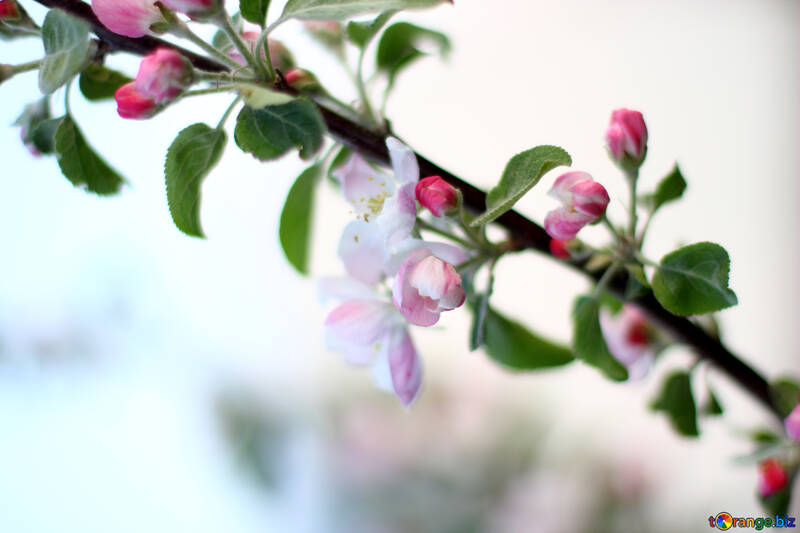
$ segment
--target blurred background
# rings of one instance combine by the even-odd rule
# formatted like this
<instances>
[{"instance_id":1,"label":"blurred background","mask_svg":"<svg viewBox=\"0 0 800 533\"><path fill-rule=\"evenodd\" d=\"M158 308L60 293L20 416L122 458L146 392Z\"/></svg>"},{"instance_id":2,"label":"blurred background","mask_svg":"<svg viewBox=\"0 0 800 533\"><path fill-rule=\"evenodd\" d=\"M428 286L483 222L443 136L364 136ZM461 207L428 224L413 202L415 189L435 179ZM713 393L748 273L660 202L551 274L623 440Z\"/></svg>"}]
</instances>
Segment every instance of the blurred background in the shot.
<instances>
[{"instance_id":1,"label":"blurred background","mask_svg":"<svg viewBox=\"0 0 800 533\"><path fill-rule=\"evenodd\" d=\"M226 96L188 100L143 123L118 119L114 104L87 105L73 88L73 113L89 140L130 182L121 195L105 199L82 193L60 175L55 159L30 157L14 127L0 129L2 157L0 204L0 532L370 532L493 532L708 531L708 515L760 516L754 467L732 461L751 449L743 433L771 422L767 414L720 373L707 372L727 412L723 419L703 421L701 439L684 440L647 407L666 371L692 363L689 351L671 348L644 381L616 386L580 363L538 374L514 374L467 350L467 311L449 312L435 329L412 331L426 368L425 390L408 412L391 397L373 388L368 373L350 367L322 346L323 307L318 303L314 281L299 277L283 259L276 234L284 194L304 165L294 156L264 166L232 144L203 186L202 221L208 240L187 238L172 225L166 204L162 172L165 150L178 131L191 122L216 123L230 99ZM604 151L603 136L611 110L623 106L643 111L651 133L640 189L652 188L678 160L689 185L684 201L664 209L653 223L645 253L656 259L681 243L709 240L724 245L732 257L731 285L741 304L719 315L726 343L769 377L798 371L798 168L800 164L800 3L792 0L620 1L458 0L455 5L396 17L446 32L454 43L449 62L428 58L401 76L387 110L396 131L420 152L481 187L494 184L511 154L538 144L557 144L569 150L577 168L591 172L611 193L610 217L623 220L625 185ZM497 268L496 307L550 337L568 341L571 300L588 286L583 279L540 256L525 254L504 259ZM335 252L339 233L351 215L335 191L326 188L318 197L312 270L315 276L343 273ZM274 34L342 100L356 95L332 58L292 22ZM38 93L35 74L23 74L1 86L0 124L9 124ZM5 64L40 58L42 43L27 39L0 45ZM539 222L555 203L544 195L554 175L517 205ZM137 58L114 56L109 64L135 74ZM603 228L586 229L587 241L601 243ZM40 21L44 9L24 0L23 6Z\"/></svg>"}]
</instances>

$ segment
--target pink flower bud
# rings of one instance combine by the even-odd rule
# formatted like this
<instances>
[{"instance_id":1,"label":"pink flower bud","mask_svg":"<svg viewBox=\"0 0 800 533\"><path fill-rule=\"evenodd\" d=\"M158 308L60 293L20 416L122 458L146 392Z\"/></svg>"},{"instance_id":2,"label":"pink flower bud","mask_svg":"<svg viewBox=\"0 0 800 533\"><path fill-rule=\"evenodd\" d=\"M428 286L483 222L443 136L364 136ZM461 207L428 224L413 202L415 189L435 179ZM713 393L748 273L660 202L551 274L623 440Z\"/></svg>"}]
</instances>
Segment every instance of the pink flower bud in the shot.
<instances>
[{"instance_id":1,"label":"pink flower bud","mask_svg":"<svg viewBox=\"0 0 800 533\"><path fill-rule=\"evenodd\" d=\"M337 48L343 44L343 29L341 24L336 21L304 21L303 24L305 28L310 34L314 38L322 44L328 47Z\"/></svg>"},{"instance_id":2,"label":"pink flower bud","mask_svg":"<svg viewBox=\"0 0 800 533\"><path fill-rule=\"evenodd\" d=\"M424 207L430 210L434 216L439 217L457 210L458 204L458 194L455 188L439 176L429 176L421 180L416 184L415 191L415 195L418 202Z\"/></svg>"},{"instance_id":3,"label":"pink flower bud","mask_svg":"<svg viewBox=\"0 0 800 533\"><path fill-rule=\"evenodd\" d=\"M115 93L115 97L118 108L118 113L122 118L135 119L147 119L154 115L158 110L158 106L154 100L143 95L139 92L136 86L136 82L129 82L118 89Z\"/></svg>"},{"instance_id":4,"label":"pink flower bud","mask_svg":"<svg viewBox=\"0 0 800 533\"><path fill-rule=\"evenodd\" d=\"M578 171L572 171L561 175L556 180L549 194L562 202L563 206L549 212L546 216L544 226L551 238L566 241L573 239L583 226L595 221L603 215L610 200L607 192L603 186L593 180L589 173Z\"/></svg>"},{"instance_id":5,"label":"pink flower bud","mask_svg":"<svg viewBox=\"0 0 800 533\"><path fill-rule=\"evenodd\" d=\"M797 405L785 420L784 422L786 431L789 437L799 442L800 442L800 405Z\"/></svg>"},{"instance_id":6,"label":"pink flower bud","mask_svg":"<svg viewBox=\"0 0 800 533\"><path fill-rule=\"evenodd\" d=\"M163 18L154 0L92 0L92 9L102 24L115 33L130 37L141 37L150 33L150 26Z\"/></svg>"},{"instance_id":7,"label":"pink flower bud","mask_svg":"<svg viewBox=\"0 0 800 533\"><path fill-rule=\"evenodd\" d=\"M608 130L606 134L607 144L612 156L618 163L622 162L626 155L638 166L644 158L646 152L648 132L641 112L624 109L613 110Z\"/></svg>"},{"instance_id":8,"label":"pink flower bud","mask_svg":"<svg viewBox=\"0 0 800 533\"><path fill-rule=\"evenodd\" d=\"M16 20L20 18L20 13L17 4L15 0L0 0L0 20Z\"/></svg>"},{"instance_id":9,"label":"pink flower bud","mask_svg":"<svg viewBox=\"0 0 800 533\"><path fill-rule=\"evenodd\" d=\"M602 185L594 181L587 180L576 183L571 189L573 200L572 205L575 210L588 216L595 220L603 215L610 200L608 193Z\"/></svg>"},{"instance_id":10,"label":"pink flower bud","mask_svg":"<svg viewBox=\"0 0 800 533\"><path fill-rule=\"evenodd\" d=\"M164 5L174 11L186 14L195 17L204 17L215 13L221 8L221 0L160 0Z\"/></svg>"},{"instance_id":11,"label":"pink flower bud","mask_svg":"<svg viewBox=\"0 0 800 533\"><path fill-rule=\"evenodd\" d=\"M396 307L409 322L422 326L431 326L437 323L441 312L454 309L461 306L465 300L465 292L461 285L461 279L453 266L437 257L428 249L422 249L411 253L400 268L393 286L393 299Z\"/></svg>"},{"instance_id":12,"label":"pink flower bud","mask_svg":"<svg viewBox=\"0 0 800 533\"><path fill-rule=\"evenodd\" d=\"M301 92L315 92L321 90L321 86L315 75L306 69L293 68L286 73L284 77L285 81L291 86Z\"/></svg>"},{"instance_id":13,"label":"pink flower bud","mask_svg":"<svg viewBox=\"0 0 800 533\"><path fill-rule=\"evenodd\" d=\"M758 469L758 490L761 496L765 498L779 491L787 485L787 474L780 462L773 458L768 458L759 464Z\"/></svg>"},{"instance_id":14,"label":"pink flower bud","mask_svg":"<svg viewBox=\"0 0 800 533\"><path fill-rule=\"evenodd\" d=\"M557 258L562 259L569 259L571 256L568 246L568 241L566 241L555 239L551 239L549 245L550 250L552 255Z\"/></svg>"},{"instance_id":15,"label":"pink flower bud","mask_svg":"<svg viewBox=\"0 0 800 533\"><path fill-rule=\"evenodd\" d=\"M192 83L193 71L191 64L179 53L169 48L161 47L148 55L141 61L135 82L137 91L143 96L154 100L156 104L160 104L172 100Z\"/></svg>"}]
</instances>

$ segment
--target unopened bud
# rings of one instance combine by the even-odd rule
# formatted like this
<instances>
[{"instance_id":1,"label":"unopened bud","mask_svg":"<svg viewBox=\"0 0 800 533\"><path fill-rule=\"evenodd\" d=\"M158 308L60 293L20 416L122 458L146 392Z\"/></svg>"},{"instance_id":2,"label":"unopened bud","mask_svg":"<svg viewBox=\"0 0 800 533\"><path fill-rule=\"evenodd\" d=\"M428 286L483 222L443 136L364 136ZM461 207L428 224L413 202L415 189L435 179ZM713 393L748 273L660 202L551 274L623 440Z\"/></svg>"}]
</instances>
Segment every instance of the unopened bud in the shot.
<instances>
[{"instance_id":1,"label":"unopened bud","mask_svg":"<svg viewBox=\"0 0 800 533\"><path fill-rule=\"evenodd\" d=\"M421 205L429 210L434 216L439 217L453 213L458 210L458 191L451 185L439 176L429 176L419 181L415 188L415 195L417 200Z\"/></svg>"},{"instance_id":2,"label":"unopened bud","mask_svg":"<svg viewBox=\"0 0 800 533\"><path fill-rule=\"evenodd\" d=\"M640 112L623 108L613 111L606 135L607 144L610 154L617 164L626 169L631 168L638 168L646 156L648 132L643 117Z\"/></svg>"},{"instance_id":3,"label":"unopened bud","mask_svg":"<svg viewBox=\"0 0 800 533\"><path fill-rule=\"evenodd\" d=\"M118 113L122 118L133 119L146 119L151 117L159 111L159 107L154 100L143 95L139 92L136 86L136 82L129 82L118 89L115 93L115 99L117 103L117 109Z\"/></svg>"},{"instance_id":4,"label":"unopened bud","mask_svg":"<svg viewBox=\"0 0 800 533\"><path fill-rule=\"evenodd\" d=\"M787 474L782 464L777 460L773 458L769 458L758 464L758 490L761 496L765 498L779 491L785 487L787 483Z\"/></svg>"},{"instance_id":5,"label":"unopened bud","mask_svg":"<svg viewBox=\"0 0 800 533\"><path fill-rule=\"evenodd\" d=\"M137 91L143 96L154 100L157 105L173 100L185 89L191 85L193 78L193 69L191 63L179 53L169 48L161 47L144 58L141 62L135 82Z\"/></svg>"}]
</instances>

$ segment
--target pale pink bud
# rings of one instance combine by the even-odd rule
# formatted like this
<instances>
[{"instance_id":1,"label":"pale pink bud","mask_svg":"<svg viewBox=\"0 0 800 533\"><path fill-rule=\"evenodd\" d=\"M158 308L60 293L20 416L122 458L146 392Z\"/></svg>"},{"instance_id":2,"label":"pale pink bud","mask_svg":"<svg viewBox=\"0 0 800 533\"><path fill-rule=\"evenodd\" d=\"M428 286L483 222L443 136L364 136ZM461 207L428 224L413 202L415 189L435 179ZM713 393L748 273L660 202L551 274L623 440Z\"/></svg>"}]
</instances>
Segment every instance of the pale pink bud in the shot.
<instances>
[{"instance_id":1,"label":"pale pink bud","mask_svg":"<svg viewBox=\"0 0 800 533\"><path fill-rule=\"evenodd\" d=\"M550 211L546 216L544 226L551 238L566 241L573 239L583 226L595 221L603 215L610 200L607 192L603 186L593 180L589 173L578 171L572 171L561 175L555 181L549 194L562 202L563 206Z\"/></svg>"},{"instance_id":2,"label":"pale pink bud","mask_svg":"<svg viewBox=\"0 0 800 533\"><path fill-rule=\"evenodd\" d=\"M800 405L796 406L785 420L784 422L786 431L790 438L800 442Z\"/></svg>"},{"instance_id":3,"label":"pale pink bud","mask_svg":"<svg viewBox=\"0 0 800 533\"><path fill-rule=\"evenodd\" d=\"M568 241L574 239L579 231L592 219L567 207L560 207L549 212L546 216L544 223L544 227L546 231L551 238L564 241Z\"/></svg>"},{"instance_id":4,"label":"pale pink bud","mask_svg":"<svg viewBox=\"0 0 800 533\"><path fill-rule=\"evenodd\" d=\"M440 217L457 209L458 203L458 194L455 188L439 176L429 176L419 181L415 187L415 195L418 202L424 207L430 210L434 216Z\"/></svg>"},{"instance_id":5,"label":"pale pink bud","mask_svg":"<svg viewBox=\"0 0 800 533\"><path fill-rule=\"evenodd\" d=\"M461 285L461 279L453 265L438 258L429 249L421 249L410 254L400 268L393 286L393 299L396 307L410 323L422 326L431 326L437 323L441 312L454 309L462 305L465 300L465 292Z\"/></svg>"},{"instance_id":6,"label":"pale pink bud","mask_svg":"<svg viewBox=\"0 0 800 533\"><path fill-rule=\"evenodd\" d=\"M758 491L762 497L767 497L779 491L785 487L787 483L787 475L785 469L779 461L773 458L768 458L759 464L758 469Z\"/></svg>"},{"instance_id":7,"label":"pale pink bud","mask_svg":"<svg viewBox=\"0 0 800 533\"><path fill-rule=\"evenodd\" d=\"M312 37L319 41L323 45L334 48L340 48L343 42L343 29L341 24L336 21L304 21L303 24Z\"/></svg>"},{"instance_id":8,"label":"pale pink bud","mask_svg":"<svg viewBox=\"0 0 800 533\"><path fill-rule=\"evenodd\" d=\"M635 162L639 163L643 160L646 151L648 132L641 112L624 109L613 110L606 136L609 150L612 156L617 162L621 162L626 154Z\"/></svg>"},{"instance_id":9,"label":"pale pink bud","mask_svg":"<svg viewBox=\"0 0 800 533\"><path fill-rule=\"evenodd\" d=\"M217 12L221 6L221 0L160 0L163 4L172 10L189 15L193 17L203 17Z\"/></svg>"},{"instance_id":10,"label":"pale pink bud","mask_svg":"<svg viewBox=\"0 0 800 533\"><path fill-rule=\"evenodd\" d=\"M161 13L155 4L155 0L92 0L92 9L102 24L115 33L130 37L141 37L149 33L152 24L163 19Z\"/></svg>"},{"instance_id":11,"label":"pale pink bud","mask_svg":"<svg viewBox=\"0 0 800 533\"><path fill-rule=\"evenodd\" d=\"M148 55L141 61L135 82L137 90L142 96L153 99L158 105L173 99L192 83L193 70L191 64L179 53L169 48L161 47Z\"/></svg>"},{"instance_id":12,"label":"pale pink bud","mask_svg":"<svg viewBox=\"0 0 800 533\"><path fill-rule=\"evenodd\" d=\"M129 82L118 89L115 93L115 98L118 108L118 113L122 118L135 119L147 119L154 115L158 110L158 106L154 100L143 95L139 92L136 86L136 82Z\"/></svg>"},{"instance_id":13,"label":"pale pink bud","mask_svg":"<svg viewBox=\"0 0 800 533\"><path fill-rule=\"evenodd\" d=\"M553 256L560 259L569 259L571 256L568 246L568 241L561 240L555 239L551 239L549 245L550 251Z\"/></svg>"}]
</instances>

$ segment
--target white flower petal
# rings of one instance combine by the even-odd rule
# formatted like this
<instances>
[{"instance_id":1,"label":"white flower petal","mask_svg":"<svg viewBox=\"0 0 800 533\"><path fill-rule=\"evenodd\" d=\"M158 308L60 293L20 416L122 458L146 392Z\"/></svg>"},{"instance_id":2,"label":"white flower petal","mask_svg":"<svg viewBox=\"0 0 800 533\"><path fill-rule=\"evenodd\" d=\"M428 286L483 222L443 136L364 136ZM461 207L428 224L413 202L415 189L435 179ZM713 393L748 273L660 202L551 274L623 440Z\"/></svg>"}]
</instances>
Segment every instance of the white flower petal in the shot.
<instances>
[{"instance_id":1,"label":"white flower petal","mask_svg":"<svg viewBox=\"0 0 800 533\"><path fill-rule=\"evenodd\" d=\"M410 183L416 184L419 180L419 168L417 159L415 154L412 150L397 139L393 137L389 137L386 141L396 181L401 184Z\"/></svg>"}]
</instances>

